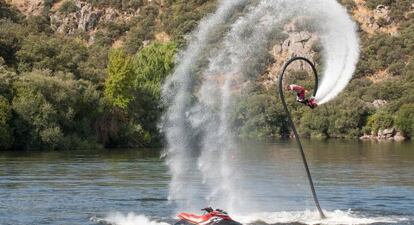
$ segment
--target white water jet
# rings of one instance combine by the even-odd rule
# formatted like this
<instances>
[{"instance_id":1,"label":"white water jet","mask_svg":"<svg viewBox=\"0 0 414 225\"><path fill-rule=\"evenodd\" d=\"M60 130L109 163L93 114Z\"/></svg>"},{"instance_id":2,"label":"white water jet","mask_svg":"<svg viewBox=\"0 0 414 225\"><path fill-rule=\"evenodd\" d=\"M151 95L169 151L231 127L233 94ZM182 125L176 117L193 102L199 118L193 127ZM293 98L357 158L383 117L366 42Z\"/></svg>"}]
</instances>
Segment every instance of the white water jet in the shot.
<instances>
[{"instance_id":1,"label":"white water jet","mask_svg":"<svg viewBox=\"0 0 414 225\"><path fill-rule=\"evenodd\" d=\"M284 212L266 212L240 216L232 216L236 219L244 224L255 224L255 222L261 221L267 224L285 224L296 223L314 225L337 225L350 224L354 225L375 224L381 223L392 224L397 224L403 222L408 221L408 218L402 217L381 216L375 217L368 217L360 216L356 215L349 210L347 211L336 210L332 211L325 211L327 218L321 220L319 213L316 211L312 211L306 210L308 211Z\"/></svg>"},{"instance_id":2,"label":"white water jet","mask_svg":"<svg viewBox=\"0 0 414 225\"><path fill-rule=\"evenodd\" d=\"M117 212L109 214L106 218L102 218L104 219L96 218L91 218L91 221L98 223L104 224L123 225L171 225L169 224L164 222L160 222L152 220L146 216L144 215L137 215L133 213L124 214Z\"/></svg>"},{"instance_id":3,"label":"white water jet","mask_svg":"<svg viewBox=\"0 0 414 225\"><path fill-rule=\"evenodd\" d=\"M163 129L166 135L168 145L166 150L167 160L172 177L169 196L170 200L177 200L180 209L194 210L199 208L203 203L225 208L230 211L236 210L251 210L253 206L245 206L242 202L248 191L238 189L243 181L242 171L234 171L235 166L232 157L238 153L229 122L229 114L234 104L234 97L244 90L249 82L254 82L267 66L266 60L275 32L280 32L285 25L304 18L313 24L314 31L320 38L323 49L323 55L325 70L320 83L319 89L315 97L321 105L334 97L344 88L351 78L358 58L358 42L355 25L347 14L345 9L334 0L224 0L219 2L218 10L203 20L193 35L186 50L179 56L176 69L166 82L163 89L163 96L168 109L163 122ZM200 176L208 194L202 193L194 182Z\"/></svg>"},{"instance_id":4,"label":"white water jet","mask_svg":"<svg viewBox=\"0 0 414 225\"><path fill-rule=\"evenodd\" d=\"M265 224L293 223L297 223L313 225L319 224L326 225L339 225L344 224L363 225L383 223L390 224L395 224L404 223L411 220L409 218L398 216L380 216L366 217L358 215L349 210L347 211L338 210L330 211L326 211L327 217L326 219L321 219L317 211L308 211L280 212L268 212L256 213L245 215L232 215L233 218L244 224L254 224L259 221L263 222ZM138 215L134 213L123 214L123 213L116 212L108 215L104 218L98 218L94 217L90 219L93 222L99 224L128 225L172 225L172 224L152 219L144 215Z\"/></svg>"},{"instance_id":5,"label":"white water jet","mask_svg":"<svg viewBox=\"0 0 414 225\"><path fill-rule=\"evenodd\" d=\"M191 106L190 101L193 89L194 75L197 71L193 70L204 51L207 51L206 47L214 38L214 32L222 26L237 9L244 4L248 0L234 0L230 1L221 1L217 10L215 13L202 20L198 28L194 33L186 50L179 55L179 63L173 75L168 78L163 88L163 94L164 100L169 107L165 116L163 125L168 143L167 153L168 153L167 163L169 166L172 177L170 185L170 190L169 199L174 200L184 200L179 207L194 208L198 208L194 202L197 202L196 195L197 190L192 189L188 178L192 177L194 178L198 175L193 173L196 167L196 163L191 158L192 147L191 138L193 134L191 124L189 120L188 115Z\"/></svg>"}]
</instances>

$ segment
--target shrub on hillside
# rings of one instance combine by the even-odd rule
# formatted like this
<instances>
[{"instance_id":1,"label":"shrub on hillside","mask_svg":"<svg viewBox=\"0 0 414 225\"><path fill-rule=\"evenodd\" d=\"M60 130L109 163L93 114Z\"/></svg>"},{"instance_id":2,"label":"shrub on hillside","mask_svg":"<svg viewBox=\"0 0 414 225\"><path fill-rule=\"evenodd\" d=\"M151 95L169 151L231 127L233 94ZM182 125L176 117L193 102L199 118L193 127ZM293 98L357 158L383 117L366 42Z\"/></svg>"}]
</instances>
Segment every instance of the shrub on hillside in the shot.
<instances>
[{"instance_id":1,"label":"shrub on hillside","mask_svg":"<svg viewBox=\"0 0 414 225\"><path fill-rule=\"evenodd\" d=\"M404 134L412 138L414 135L414 105L412 102L411 104L407 104L402 106L396 115L395 123L398 129L399 128L402 132L403 130Z\"/></svg>"},{"instance_id":2,"label":"shrub on hillside","mask_svg":"<svg viewBox=\"0 0 414 225\"><path fill-rule=\"evenodd\" d=\"M66 14L72 13L77 11L80 8L78 8L73 0L65 0L61 6L60 5L59 12Z\"/></svg>"},{"instance_id":3,"label":"shrub on hillside","mask_svg":"<svg viewBox=\"0 0 414 225\"><path fill-rule=\"evenodd\" d=\"M366 125L364 128L364 132L369 133L377 134L380 129L386 129L390 128L394 125L394 121L393 116L385 112L378 112L373 115L369 117Z\"/></svg>"}]
</instances>

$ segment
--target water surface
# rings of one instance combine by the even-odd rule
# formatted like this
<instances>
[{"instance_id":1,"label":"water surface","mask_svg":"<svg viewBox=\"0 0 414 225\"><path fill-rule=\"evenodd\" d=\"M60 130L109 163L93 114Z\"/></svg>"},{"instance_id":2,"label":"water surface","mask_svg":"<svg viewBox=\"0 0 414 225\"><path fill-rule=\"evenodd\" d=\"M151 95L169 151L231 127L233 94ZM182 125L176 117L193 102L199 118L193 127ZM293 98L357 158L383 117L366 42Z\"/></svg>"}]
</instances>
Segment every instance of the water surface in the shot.
<instances>
[{"instance_id":1,"label":"water surface","mask_svg":"<svg viewBox=\"0 0 414 225\"><path fill-rule=\"evenodd\" d=\"M93 218L105 218L116 212L122 213L127 221L127 214L131 212L129 220L141 224L135 215L144 215L148 219L173 223L178 203L168 201L168 185L170 178L167 167L158 150L130 149L132 150L99 150L52 152L0 152L0 224L96 224ZM331 220L325 223L337 223L414 224L414 143L385 143L350 141L306 141L304 145L322 207L331 216ZM243 144L238 154L229 160L237 160L238 170L244 179L239 182L246 204L240 207L248 218L238 215L234 217L249 222L259 219L269 223L299 222L312 224L316 223L313 203L298 152L294 143L282 142L275 144ZM195 182L199 187L200 196L206 194L202 183ZM209 202L200 197L200 208Z\"/></svg>"}]
</instances>

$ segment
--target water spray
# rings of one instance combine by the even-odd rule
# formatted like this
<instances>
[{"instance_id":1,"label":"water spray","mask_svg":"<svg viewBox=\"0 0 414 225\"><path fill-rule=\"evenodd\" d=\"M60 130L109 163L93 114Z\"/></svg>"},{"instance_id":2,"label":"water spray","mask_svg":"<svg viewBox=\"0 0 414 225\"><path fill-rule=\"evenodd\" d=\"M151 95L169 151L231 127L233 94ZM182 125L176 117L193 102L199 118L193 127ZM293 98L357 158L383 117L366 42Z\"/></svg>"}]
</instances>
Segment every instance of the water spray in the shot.
<instances>
[{"instance_id":1,"label":"water spray","mask_svg":"<svg viewBox=\"0 0 414 225\"><path fill-rule=\"evenodd\" d=\"M178 210L197 210L199 206L207 203L231 211L254 211L254 206L242 204L249 195L249 190L242 188L243 174L236 170L235 163L227 159L237 151L234 146L237 142L231 128L231 114L240 93L234 90L247 90L248 84L257 81L268 67L269 51L276 43L275 34L284 33L284 28L296 22L304 23L306 29L318 36L322 51L323 76L314 99L320 105L326 103L342 91L351 78L358 60L358 40L356 26L347 13L346 9L334 0L219 0L217 10L203 19L196 30L190 35L188 46L177 56L177 65L172 75L167 78L162 90L162 96L167 109L164 115L161 126L167 141L166 154L171 176L169 199L177 204Z\"/></svg>"},{"instance_id":2,"label":"water spray","mask_svg":"<svg viewBox=\"0 0 414 225\"><path fill-rule=\"evenodd\" d=\"M320 206L319 202L313 182L304 151L298 134L285 100L283 92L283 78L287 68L292 63L299 60L305 61L307 63L311 66L314 76L315 83L314 87L313 96L315 96L317 91L318 85L318 77L316 69L314 65L311 61L306 58L302 57L294 57L287 61L284 65L278 81L279 85L279 95L281 100L289 122L292 129L294 133L295 138L299 148L302 159L310 186L313 198L316 206L320 214L321 218L326 218Z\"/></svg>"}]
</instances>

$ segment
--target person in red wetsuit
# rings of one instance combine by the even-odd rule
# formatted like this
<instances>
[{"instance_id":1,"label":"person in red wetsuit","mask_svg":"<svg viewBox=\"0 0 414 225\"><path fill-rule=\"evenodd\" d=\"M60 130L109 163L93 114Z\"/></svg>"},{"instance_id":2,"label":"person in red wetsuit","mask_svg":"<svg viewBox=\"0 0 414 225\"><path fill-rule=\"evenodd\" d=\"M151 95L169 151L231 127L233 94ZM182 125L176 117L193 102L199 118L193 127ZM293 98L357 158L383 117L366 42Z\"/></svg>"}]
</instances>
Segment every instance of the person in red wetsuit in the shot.
<instances>
[{"instance_id":1,"label":"person in red wetsuit","mask_svg":"<svg viewBox=\"0 0 414 225\"><path fill-rule=\"evenodd\" d=\"M308 98L307 100L305 94L309 91L302 86L294 84L290 84L292 85L287 86L287 90L296 92L296 101L306 105L313 109L314 108L318 106L314 97Z\"/></svg>"},{"instance_id":2,"label":"person in red wetsuit","mask_svg":"<svg viewBox=\"0 0 414 225\"><path fill-rule=\"evenodd\" d=\"M287 88L287 90L296 92L297 95L296 100L297 101L301 103L303 103L305 100L305 95L308 91L302 86L294 84L290 84Z\"/></svg>"}]
</instances>

